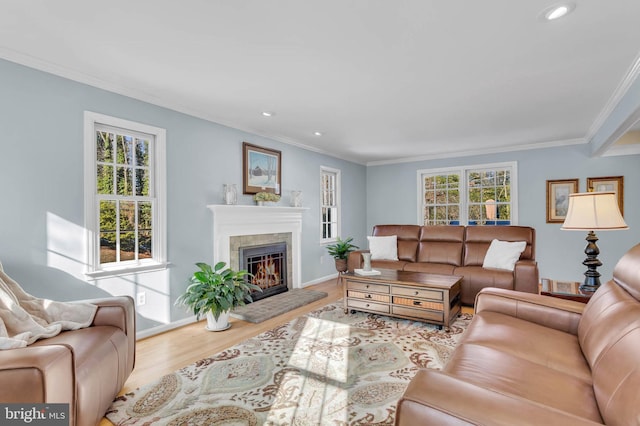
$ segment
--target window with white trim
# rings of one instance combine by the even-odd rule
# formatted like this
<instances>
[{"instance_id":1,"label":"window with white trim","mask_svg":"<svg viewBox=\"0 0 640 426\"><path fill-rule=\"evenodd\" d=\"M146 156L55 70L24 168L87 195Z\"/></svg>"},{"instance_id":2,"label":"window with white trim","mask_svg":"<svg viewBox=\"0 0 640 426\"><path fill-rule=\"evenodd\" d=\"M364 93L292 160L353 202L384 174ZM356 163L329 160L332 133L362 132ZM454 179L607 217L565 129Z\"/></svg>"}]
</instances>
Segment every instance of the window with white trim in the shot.
<instances>
[{"instance_id":1,"label":"window with white trim","mask_svg":"<svg viewBox=\"0 0 640 426\"><path fill-rule=\"evenodd\" d=\"M320 214L321 222L321 243L335 241L340 234L340 176L341 170L321 166L321 191L320 195L321 205L321 210Z\"/></svg>"},{"instance_id":2,"label":"window with white trim","mask_svg":"<svg viewBox=\"0 0 640 426\"><path fill-rule=\"evenodd\" d=\"M85 112L85 219L88 237L88 274L95 274L150 269L165 265L165 237L166 233L165 218L165 130L142 124L90 112Z\"/></svg>"},{"instance_id":3,"label":"window with white trim","mask_svg":"<svg viewBox=\"0 0 640 426\"><path fill-rule=\"evenodd\" d=\"M517 225L517 163L513 162L427 170L418 170L419 194L419 222L428 225Z\"/></svg>"}]
</instances>

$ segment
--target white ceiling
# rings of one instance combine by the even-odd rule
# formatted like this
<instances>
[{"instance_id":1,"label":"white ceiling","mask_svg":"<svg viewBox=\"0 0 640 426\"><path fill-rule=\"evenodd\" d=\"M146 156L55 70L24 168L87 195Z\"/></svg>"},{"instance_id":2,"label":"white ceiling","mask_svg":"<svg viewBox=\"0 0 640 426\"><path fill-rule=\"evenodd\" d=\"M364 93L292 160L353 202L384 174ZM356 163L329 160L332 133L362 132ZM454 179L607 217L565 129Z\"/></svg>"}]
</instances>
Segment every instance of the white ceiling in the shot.
<instances>
[{"instance_id":1,"label":"white ceiling","mask_svg":"<svg viewBox=\"0 0 640 426\"><path fill-rule=\"evenodd\" d=\"M362 163L373 164L406 159L430 158L587 142L609 112L640 53L640 0L574 0L575 11L563 19L545 23L539 15L555 1L484 0L480 1L428 0L180 0L114 0L101 3L83 0L0 0L0 57L246 131ZM272 118L261 116L261 111L276 112Z\"/></svg>"}]
</instances>

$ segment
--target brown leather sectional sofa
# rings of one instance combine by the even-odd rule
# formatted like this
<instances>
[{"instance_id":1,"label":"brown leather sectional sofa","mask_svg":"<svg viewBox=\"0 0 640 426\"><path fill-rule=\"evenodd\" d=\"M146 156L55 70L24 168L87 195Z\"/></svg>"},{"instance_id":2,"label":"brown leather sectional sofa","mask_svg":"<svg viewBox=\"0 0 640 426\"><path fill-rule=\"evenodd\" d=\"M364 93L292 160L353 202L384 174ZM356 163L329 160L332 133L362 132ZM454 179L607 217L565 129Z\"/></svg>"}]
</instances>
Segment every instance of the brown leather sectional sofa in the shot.
<instances>
[{"instance_id":1,"label":"brown leather sectional sofa","mask_svg":"<svg viewBox=\"0 0 640 426\"><path fill-rule=\"evenodd\" d=\"M640 245L636 245L616 265L612 279L598 289L587 304L543 296L498 289L485 289L478 293L475 316L443 371L420 370L410 383L398 406L396 426L413 426L418 424L455 425L640 425Z\"/></svg>"},{"instance_id":2,"label":"brown leather sectional sofa","mask_svg":"<svg viewBox=\"0 0 640 426\"><path fill-rule=\"evenodd\" d=\"M0 402L5 403L69 403L69 426L93 426L98 424L123 386L134 367L135 353L135 315L133 298L127 297L85 300L99 306L92 325L87 328L63 332L54 337L39 340L27 347L0 351Z\"/></svg>"},{"instance_id":3,"label":"brown leather sectional sofa","mask_svg":"<svg viewBox=\"0 0 640 426\"><path fill-rule=\"evenodd\" d=\"M430 226L408 225L375 225L372 236L388 236L397 235L398 261L374 260L371 265L375 268L381 268L463 276L461 296L461 302L466 305L473 305L477 293L484 287L495 287L533 293L538 293L538 268L535 259L535 228L520 226ZM527 245L513 271L482 268L483 262L488 249L493 239L504 241L526 241ZM348 260L349 272L362 267L362 252L367 250L361 250L350 253Z\"/></svg>"}]
</instances>

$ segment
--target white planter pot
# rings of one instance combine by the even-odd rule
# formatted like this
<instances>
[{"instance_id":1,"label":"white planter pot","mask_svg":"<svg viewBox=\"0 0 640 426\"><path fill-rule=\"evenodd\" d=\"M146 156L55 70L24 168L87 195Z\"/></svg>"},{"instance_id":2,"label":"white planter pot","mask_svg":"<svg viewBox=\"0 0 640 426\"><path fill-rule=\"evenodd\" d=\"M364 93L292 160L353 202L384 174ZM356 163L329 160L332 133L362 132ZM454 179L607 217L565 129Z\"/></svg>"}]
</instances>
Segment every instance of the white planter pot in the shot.
<instances>
[{"instance_id":1,"label":"white planter pot","mask_svg":"<svg viewBox=\"0 0 640 426\"><path fill-rule=\"evenodd\" d=\"M228 329L231 325L229 322L230 311L225 311L220 314L217 321L211 312L206 313L207 325L205 328L209 331L222 331Z\"/></svg>"}]
</instances>

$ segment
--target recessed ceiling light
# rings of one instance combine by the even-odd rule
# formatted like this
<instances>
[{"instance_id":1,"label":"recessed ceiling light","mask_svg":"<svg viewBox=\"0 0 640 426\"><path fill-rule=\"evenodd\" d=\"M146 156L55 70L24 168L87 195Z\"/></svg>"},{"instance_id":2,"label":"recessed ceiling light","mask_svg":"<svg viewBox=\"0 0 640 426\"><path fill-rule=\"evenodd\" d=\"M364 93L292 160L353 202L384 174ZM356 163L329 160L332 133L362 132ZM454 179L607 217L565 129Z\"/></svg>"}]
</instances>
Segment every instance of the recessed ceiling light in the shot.
<instances>
[{"instance_id":1,"label":"recessed ceiling light","mask_svg":"<svg viewBox=\"0 0 640 426\"><path fill-rule=\"evenodd\" d=\"M264 111L263 110L262 115L266 117L271 117L275 115L275 113L274 112Z\"/></svg>"},{"instance_id":2,"label":"recessed ceiling light","mask_svg":"<svg viewBox=\"0 0 640 426\"><path fill-rule=\"evenodd\" d=\"M547 8L542 12L542 16L543 16L545 20L550 21L555 20L567 15L569 13L575 8L575 3L562 3L560 4L556 4Z\"/></svg>"},{"instance_id":3,"label":"recessed ceiling light","mask_svg":"<svg viewBox=\"0 0 640 426\"><path fill-rule=\"evenodd\" d=\"M315 131L313 134L316 136L322 136L322 133L318 131Z\"/></svg>"}]
</instances>

